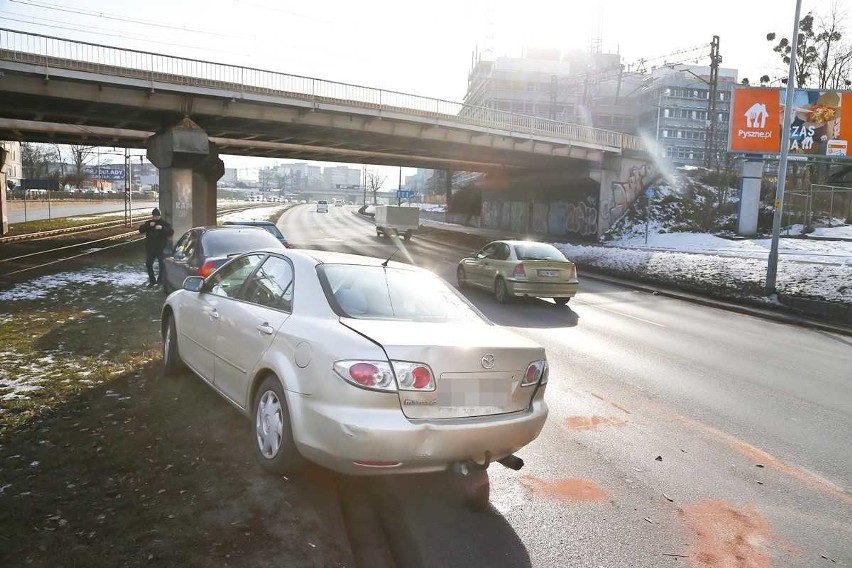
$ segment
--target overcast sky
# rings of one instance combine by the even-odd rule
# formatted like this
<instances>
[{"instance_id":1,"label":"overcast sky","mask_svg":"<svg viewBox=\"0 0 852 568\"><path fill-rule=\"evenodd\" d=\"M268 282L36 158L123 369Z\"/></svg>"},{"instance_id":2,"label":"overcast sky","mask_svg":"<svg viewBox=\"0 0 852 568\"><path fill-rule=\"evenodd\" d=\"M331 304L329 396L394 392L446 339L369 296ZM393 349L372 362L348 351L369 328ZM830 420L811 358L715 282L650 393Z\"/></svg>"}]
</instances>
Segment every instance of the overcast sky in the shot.
<instances>
[{"instance_id":1,"label":"overcast sky","mask_svg":"<svg viewBox=\"0 0 852 568\"><path fill-rule=\"evenodd\" d=\"M740 77L755 79L765 73L772 77L787 76L764 36L771 31L790 37L793 25L795 0L596 0L425 0L419 3L407 0L150 0L0 0L0 18L4 27L110 45L254 67L459 101L464 95L473 52L517 56L529 48L587 49L593 39L599 39L603 50L622 54L626 64L644 58L660 64L664 61L707 64L709 47L693 48L708 45L713 35L719 35L724 67L738 68ZM834 0L803 0L803 15L811 10L826 16L835 3L844 14L848 37L852 37L851 3ZM227 167L244 167L267 163L253 158L225 157ZM388 169L388 185L396 186L396 169Z\"/></svg>"}]
</instances>

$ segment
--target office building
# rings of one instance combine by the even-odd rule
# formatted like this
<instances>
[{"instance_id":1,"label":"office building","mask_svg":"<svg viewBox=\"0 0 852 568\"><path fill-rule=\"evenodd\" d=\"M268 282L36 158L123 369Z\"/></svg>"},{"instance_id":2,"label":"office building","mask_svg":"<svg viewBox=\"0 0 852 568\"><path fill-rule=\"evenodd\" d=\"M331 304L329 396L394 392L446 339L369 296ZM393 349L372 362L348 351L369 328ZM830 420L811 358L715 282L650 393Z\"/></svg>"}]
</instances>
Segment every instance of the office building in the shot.
<instances>
[{"instance_id":1,"label":"office building","mask_svg":"<svg viewBox=\"0 0 852 568\"><path fill-rule=\"evenodd\" d=\"M710 81L710 68L706 66L678 65L677 66L656 68L650 73L654 81L643 92L643 113L640 119L642 133L657 141L660 156L667 158L675 165L705 166L707 159L705 154L711 119L715 120L714 154L723 160L727 145L727 135L732 92L737 83L737 69L719 68L718 73L715 117L708 117Z\"/></svg>"}]
</instances>

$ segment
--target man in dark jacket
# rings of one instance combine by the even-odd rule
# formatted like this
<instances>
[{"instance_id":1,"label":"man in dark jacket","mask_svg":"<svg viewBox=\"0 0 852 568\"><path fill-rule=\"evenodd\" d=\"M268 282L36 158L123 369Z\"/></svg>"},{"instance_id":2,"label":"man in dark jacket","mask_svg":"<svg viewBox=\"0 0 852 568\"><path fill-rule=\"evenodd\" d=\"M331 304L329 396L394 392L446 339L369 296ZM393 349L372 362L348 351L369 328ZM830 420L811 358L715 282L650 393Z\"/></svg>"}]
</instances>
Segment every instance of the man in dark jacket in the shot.
<instances>
[{"instance_id":1,"label":"man in dark jacket","mask_svg":"<svg viewBox=\"0 0 852 568\"><path fill-rule=\"evenodd\" d=\"M139 226L139 232L146 235L145 242L146 259L145 262L149 279L148 287L153 287L163 280L164 276L164 248L169 244L169 238L175 233L170 224L163 220L159 208L154 208L152 212L152 218ZM158 262L158 274L155 276L153 265L155 258Z\"/></svg>"}]
</instances>

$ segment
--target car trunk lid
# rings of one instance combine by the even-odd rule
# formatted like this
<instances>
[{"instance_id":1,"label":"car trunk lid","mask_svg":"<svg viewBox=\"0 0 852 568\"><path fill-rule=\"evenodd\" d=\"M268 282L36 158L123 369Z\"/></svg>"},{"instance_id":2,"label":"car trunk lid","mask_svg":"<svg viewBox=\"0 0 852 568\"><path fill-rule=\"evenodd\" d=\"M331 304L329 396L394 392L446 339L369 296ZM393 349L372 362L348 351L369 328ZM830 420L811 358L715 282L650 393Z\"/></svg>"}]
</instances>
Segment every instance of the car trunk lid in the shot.
<instances>
[{"instance_id":1,"label":"car trunk lid","mask_svg":"<svg viewBox=\"0 0 852 568\"><path fill-rule=\"evenodd\" d=\"M484 323L433 323L342 318L341 323L382 345L390 360L426 363L431 368L436 388L430 392L399 390L401 408L406 417L414 419L450 419L502 414L520 411L528 408L535 390L534 386L521 387L521 381L530 362L545 359L544 349L533 342L498 327Z\"/></svg>"},{"instance_id":2,"label":"car trunk lid","mask_svg":"<svg viewBox=\"0 0 852 568\"><path fill-rule=\"evenodd\" d=\"M576 280L576 270L575 266L572 262L568 261L538 260L523 260L522 262L527 279L531 281L552 282L566 282Z\"/></svg>"}]
</instances>

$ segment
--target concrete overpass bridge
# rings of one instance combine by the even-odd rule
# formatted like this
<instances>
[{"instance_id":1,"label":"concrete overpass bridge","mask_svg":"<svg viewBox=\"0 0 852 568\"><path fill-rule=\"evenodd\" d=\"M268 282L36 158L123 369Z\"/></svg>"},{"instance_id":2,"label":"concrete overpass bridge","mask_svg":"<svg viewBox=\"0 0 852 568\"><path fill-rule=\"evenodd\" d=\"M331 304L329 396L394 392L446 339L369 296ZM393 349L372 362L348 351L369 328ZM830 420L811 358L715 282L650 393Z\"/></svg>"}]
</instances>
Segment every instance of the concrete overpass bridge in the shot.
<instances>
[{"instance_id":1,"label":"concrete overpass bridge","mask_svg":"<svg viewBox=\"0 0 852 568\"><path fill-rule=\"evenodd\" d=\"M565 187L575 180L602 187L627 176L627 170L648 161L643 141L631 135L419 96L275 72L74 41L0 28L0 139L147 148L149 158L160 170L162 209L178 230L215 219L215 185L223 170L219 153L266 157L396 165L486 172L494 188L522 190L526 187Z\"/></svg>"}]
</instances>

